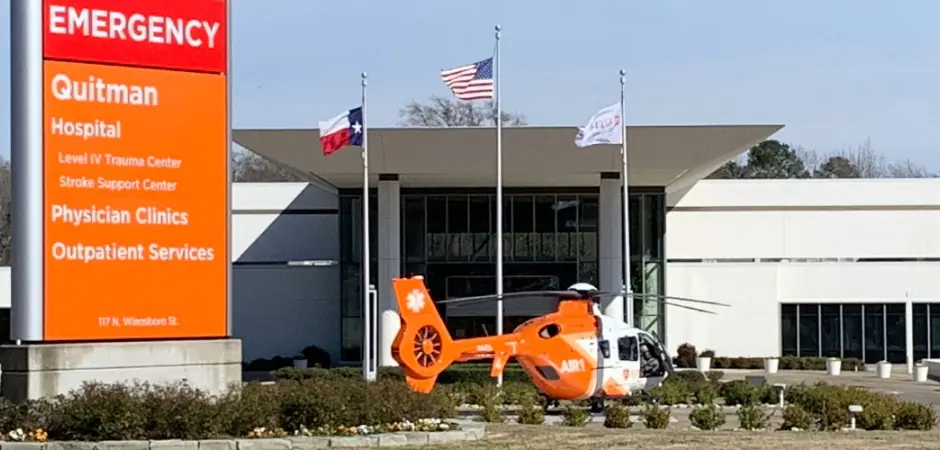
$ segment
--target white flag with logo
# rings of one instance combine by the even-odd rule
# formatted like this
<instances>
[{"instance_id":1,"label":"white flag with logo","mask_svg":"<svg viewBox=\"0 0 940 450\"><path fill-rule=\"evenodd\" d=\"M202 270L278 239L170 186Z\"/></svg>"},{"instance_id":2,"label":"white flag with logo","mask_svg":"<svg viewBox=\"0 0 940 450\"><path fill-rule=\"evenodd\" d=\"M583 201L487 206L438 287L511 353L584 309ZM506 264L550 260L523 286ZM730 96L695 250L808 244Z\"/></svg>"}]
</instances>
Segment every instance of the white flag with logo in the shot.
<instances>
[{"instance_id":1,"label":"white flag with logo","mask_svg":"<svg viewBox=\"0 0 940 450\"><path fill-rule=\"evenodd\" d=\"M598 144L622 144L623 133L622 129L623 123L620 103L617 103L603 108L593 115L585 126L580 128L575 140L575 145L579 147L585 147Z\"/></svg>"}]
</instances>

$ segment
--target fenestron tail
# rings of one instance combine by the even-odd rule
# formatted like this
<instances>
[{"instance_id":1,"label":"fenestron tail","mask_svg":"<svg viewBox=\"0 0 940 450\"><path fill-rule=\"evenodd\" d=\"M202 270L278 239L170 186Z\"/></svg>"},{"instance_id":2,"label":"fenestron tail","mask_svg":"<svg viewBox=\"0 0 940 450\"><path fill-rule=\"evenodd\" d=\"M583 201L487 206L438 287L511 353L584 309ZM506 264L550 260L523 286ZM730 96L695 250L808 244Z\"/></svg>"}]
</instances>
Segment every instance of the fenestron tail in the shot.
<instances>
[{"instance_id":1,"label":"fenestron tail","mask_svg":"<svg viewBox=\"0 0 940 450\"><path fill-rule=\"evenodd\" d=\"M411 278L397 278L392 281L399 308L401 320L401 326L392 346L392 355L404 371L408 385L413 390L426 393L433 389L437 376L460 356L442 319L427 290L422 277L418 276Z\"/></svg>"}]
</instances>

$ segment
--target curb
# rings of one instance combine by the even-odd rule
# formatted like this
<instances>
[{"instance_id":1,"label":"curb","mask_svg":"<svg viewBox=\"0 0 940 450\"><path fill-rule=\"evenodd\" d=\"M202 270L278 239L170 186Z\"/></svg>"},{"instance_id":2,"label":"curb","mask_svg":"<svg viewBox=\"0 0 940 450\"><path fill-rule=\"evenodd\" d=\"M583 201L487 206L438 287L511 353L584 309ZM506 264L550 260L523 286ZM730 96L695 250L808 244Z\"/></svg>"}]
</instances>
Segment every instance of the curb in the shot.
<instances>
[{"instance_id":1,"label":"curb","mask_svg":"<svg viewBox=\"0 0 940 450\"><path fill-rule=\"evenodd\" d=\"M447 443L482 440L485 436L485 425L481 423L459 421L461 431L413 432L399 432L357 436L290 437L279 438L200 440L107 441L95 442L67 441L30 442L0 441L0 450L303 450L334 447L385 447L446 444Z\"/></svg>"}]
</instances>

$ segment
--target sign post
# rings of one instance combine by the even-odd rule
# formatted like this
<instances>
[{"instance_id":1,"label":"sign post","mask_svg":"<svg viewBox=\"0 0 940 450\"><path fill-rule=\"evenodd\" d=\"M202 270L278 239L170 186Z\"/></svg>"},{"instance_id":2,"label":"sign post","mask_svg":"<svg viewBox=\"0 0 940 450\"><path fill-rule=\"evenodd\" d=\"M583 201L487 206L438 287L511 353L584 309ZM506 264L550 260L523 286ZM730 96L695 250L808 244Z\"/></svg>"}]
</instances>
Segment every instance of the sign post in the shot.
<instances>
[{"instance_id":1,"label":"sign post","mask_svg":"<svg viewBox=\"0 0 940 450\"><path fill-rule=\"evenodd\" d=\"M214 338L224 340L230 336L231 135L229 0L193 0L182 2L156 2L145 0L11 0L12 122L13 193L15 202L12 319L12 338L29 344L88 343L147 346L156 341Z\"/></svg>"}]
</instances>

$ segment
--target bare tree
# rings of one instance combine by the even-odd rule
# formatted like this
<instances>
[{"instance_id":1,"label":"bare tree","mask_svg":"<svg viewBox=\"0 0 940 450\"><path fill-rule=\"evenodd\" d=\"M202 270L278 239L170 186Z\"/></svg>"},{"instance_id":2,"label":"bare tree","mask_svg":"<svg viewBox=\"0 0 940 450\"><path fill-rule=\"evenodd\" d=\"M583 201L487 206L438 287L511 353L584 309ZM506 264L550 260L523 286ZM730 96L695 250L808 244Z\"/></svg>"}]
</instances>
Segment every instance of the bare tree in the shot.
<instances>
[{"instance_id":1,"label":"bare tree","mask_svg":"<svg viewBox=\"0 0 940 450\"><path fill-rule=\"evenodd\" d=\"M812 170L819 167L823 160L815 150L807 149L801 146L795 146L793 148L797 156L804 164L805 168Z\"/></svg>"},{"instance_id":2,"label":"bare tree","mask_svg":"<svg viewBox=\"0 0 940 450\"><path fill-rule=\"evenodd\" d=\"M234 151L232 164L233 178L233 182L294 182L303 181L278 165L250 151Z\"/></svg>"},{"instance_id":3,"label":"bare tree","mask_svg":"<svg viewBox=\"0 0 940 450\"><path fill-rule=\"evenodd\" d=\"M905 160L888 164L886 168L886 176L892 178L930 178L932 176L925 167L915 163L909 159L905 159Z\"/></svg>"},{"instance_id":4,"label":"bare tree","mask_svg":"<svg viewBox=\"0 0 940 450\"><path fill-rule=\"evenodd\" d=\"M466 127L489 126L495 125L497 115L495 103L491 101L485 103L463 102L438 96L431 96L428 102L423 104L416 101L410 102L399 110L399 125L403 126L424 127ZM502 111L501 115L503 126L516 126L527 125L524 115Z\"/></svg>"},{"instance_id":5,"label":"bare tree","mask_svg":"<svg viewBox=\"0 0 940 450\"><path fill-rule=\"evenodd\" d=\"M886 176L886 162L885 157L877 152L873 147L869 137L861 144L857 146L832 155L845 157L857 168L860 178L881 178Z\"/></svg>"}]
</instances>

